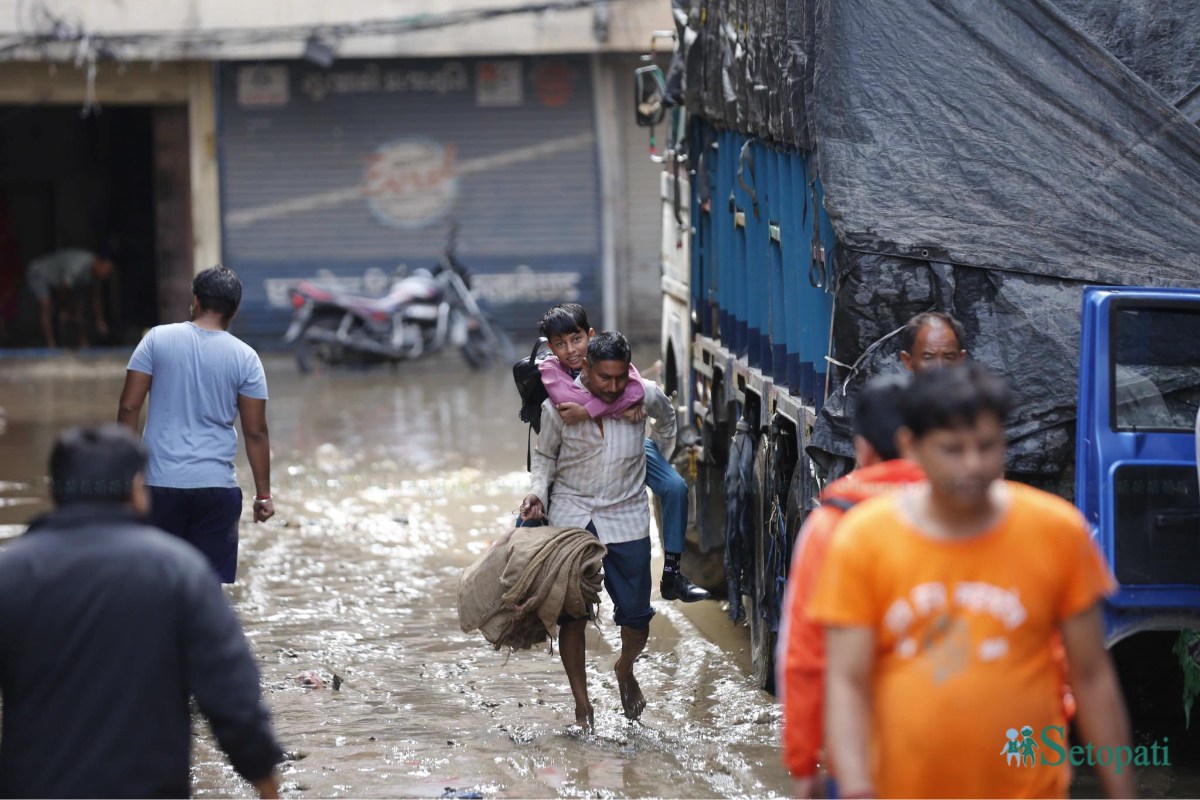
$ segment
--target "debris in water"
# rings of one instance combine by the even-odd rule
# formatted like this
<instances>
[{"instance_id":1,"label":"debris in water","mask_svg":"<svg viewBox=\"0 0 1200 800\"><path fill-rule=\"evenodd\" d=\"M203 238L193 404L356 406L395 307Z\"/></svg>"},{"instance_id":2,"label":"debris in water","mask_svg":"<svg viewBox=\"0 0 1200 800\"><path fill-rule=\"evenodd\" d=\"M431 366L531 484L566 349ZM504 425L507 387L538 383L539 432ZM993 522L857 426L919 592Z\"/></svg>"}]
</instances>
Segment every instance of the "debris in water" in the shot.
<instances>
[{"instance_id":1,"label":"debris in water","mask_svg":"<svg viewBox=\"0 0 1200 800\"><path fill-rule=\"evenodd\" d=\"M296 676L295 681L296 685L303 688L314 689L320 689L324 688L324 682L319 674L315 671L309 671L303 672Z\"/></svg>"}]
</instances>

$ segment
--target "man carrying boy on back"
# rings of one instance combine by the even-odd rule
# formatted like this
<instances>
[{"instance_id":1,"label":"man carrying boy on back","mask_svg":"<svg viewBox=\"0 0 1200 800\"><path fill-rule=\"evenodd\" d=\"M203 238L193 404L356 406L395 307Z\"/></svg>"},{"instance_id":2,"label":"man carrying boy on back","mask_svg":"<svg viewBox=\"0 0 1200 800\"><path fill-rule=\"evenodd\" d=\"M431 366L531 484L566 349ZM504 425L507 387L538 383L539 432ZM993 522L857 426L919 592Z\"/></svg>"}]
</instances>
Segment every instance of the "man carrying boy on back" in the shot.
<instances>
[{"instance_id":1,"label":"man carrying boy on back","mask_svg":"<svg viewBox=\"0 0 1200 800\"><path fill-rule=\"evenodd\" d=\"M918 373L904 399L904 426L896 436L901 455L922 467L928 481L857 505L841 522L807 611L826 627L826 740L841 797L1066 797L1070 775L1068 760L1042 761L1027 768L1010 767L1000 749L1008 729L1030 726L1040 739L1066 743L1066 721L1052 644L1061 632L1078 710L1079 740L1100 751L1129 752L1130 731L1114 668L1104 645L1101 601L1115 586L1079 512L1061 498L1003 478L1005 447L1003 423L1012 401L1004 382L977 363ZM1135 789L1131 765L1100 761L1096 769L1107 796L1132 797Z\"/></svg>"},{"instance_id":2,"label":"man carrying boy on back","mask_svg":"<svg viewBox=\"0 0 1200 800\"><path fill-rule=\"evenodd\" d=\"M539 322L539 334L547 339L554 357L543 360L539 366L543 385L565 424L571 425L624 417L638 423L646 416L644 408L645 392L640 374L630 363L628 385L614 402L608 402L582 387L576 380L584 366L589 342L596 332L589 325L586 310L578 303L566 303L550 308ZM710 598L709 592L697 586L681 573L680 568L688 517L688 489L685 481L672 467L652 439L645 438L646 484L661 501L663 516L664 567L660 583L660 593L663 599L694 602Z\"/></svg>"},{"instance_id":3,"label":"man carrying boy on back","mask_svg":"<svg viewBox=\"0 0 1200 800\"><path fill-rule=\"evenodd\" d=\"M647 644L650 621L656 612L650 604L651 587L649 509L645 491L645 422L616 418L568 427L550 398L543 403L543 421L533 456L530 491L521 504L521 520L541 519L547 516L552 526L585 528L607 547L603 562L604 586L614 605L614 620L621 629L621 652L614 667L625 717L637 720L647 704L634 674L634 664ZM578 382L607 403L616 402L630 381L630 349L625 337L616 332L603 332L591 340ZM559 650L574 698L576 722L590 731L595 718L587 690L585 640L587 617L560 619ZM669 400L656 385L648 381L642 386L653 423L652 434L668 453L675 447L676 421Z\"/></svg>"}]
</instances>

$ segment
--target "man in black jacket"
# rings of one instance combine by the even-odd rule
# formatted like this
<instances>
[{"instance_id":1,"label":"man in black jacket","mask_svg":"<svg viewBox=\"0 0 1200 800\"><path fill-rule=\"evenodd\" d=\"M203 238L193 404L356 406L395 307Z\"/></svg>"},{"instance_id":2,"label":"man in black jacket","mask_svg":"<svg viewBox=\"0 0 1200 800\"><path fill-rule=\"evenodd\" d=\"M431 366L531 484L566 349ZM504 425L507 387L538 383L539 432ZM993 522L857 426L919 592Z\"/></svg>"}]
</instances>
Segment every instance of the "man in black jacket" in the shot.
<instances>
[{"instance_id":1,"label":"man in black jacket","mask_svg":"<svg viewBox=\"0 0 1200 800\"><path fill-rule=\"evenodd\" d=\"M278 797L277 763L283 758L261 696L258 670L238 622L205 558L189 545L144 523L149 504L143 477L146 453L136 435L119 425L69 430L56 441L49 466L55 510L39 519L0 552L0 688L2 723L0 738L0 797L188 797L191 735L190 698L194 698L236 770L265 797Z\"/></svg>"}]
</instances>

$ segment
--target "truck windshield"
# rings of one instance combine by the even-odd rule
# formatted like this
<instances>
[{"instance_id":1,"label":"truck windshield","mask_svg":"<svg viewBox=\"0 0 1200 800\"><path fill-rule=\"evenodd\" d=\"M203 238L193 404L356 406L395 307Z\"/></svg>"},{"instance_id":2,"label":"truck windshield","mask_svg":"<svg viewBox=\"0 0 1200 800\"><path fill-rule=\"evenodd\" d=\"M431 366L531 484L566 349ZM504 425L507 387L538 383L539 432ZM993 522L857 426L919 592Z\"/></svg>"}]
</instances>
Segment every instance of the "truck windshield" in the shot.
<instances>
[{"instance_id":1,"label":"truck windshield","mask_svg":"<svg viewBox=\"0 0 1200 800\"><path fill-rule=\"evenodd\" d=\"M1114 309L1111 373L1113 419L1111 423L1114 431L1172 431L1192 433L1195 429L1200 398L1200 309L1186 309L1169 305L1131 307L1123 305Z\"/></svg>"}]
</instances>

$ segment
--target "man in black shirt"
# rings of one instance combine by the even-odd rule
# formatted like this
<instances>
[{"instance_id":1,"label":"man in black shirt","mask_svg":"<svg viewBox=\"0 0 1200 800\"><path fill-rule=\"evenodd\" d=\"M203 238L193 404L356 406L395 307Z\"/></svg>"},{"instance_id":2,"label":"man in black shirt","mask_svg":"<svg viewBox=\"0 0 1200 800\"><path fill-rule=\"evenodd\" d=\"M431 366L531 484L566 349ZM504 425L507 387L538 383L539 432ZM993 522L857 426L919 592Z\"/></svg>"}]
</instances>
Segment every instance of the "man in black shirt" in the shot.
<instances>
[{"instance_id":1,"label":"man in black shirt","mask_svg":"<svg viewBox=\"0 0 1200 800\"><path fill-rule=\"evenodd\" d=\"M121 426L69 430L56 441L49 466L55 510L33 522L27 532L0 550L0 714L0 797L188 797L191 735L190 701L193 697L235 769L265 797L278 797L277 763L283 758L261 696L258 669L235 616L205 558L191 546L143 522L150 505L142 476L147 455L136 435Z\"/></svg>"}]
</instances>

